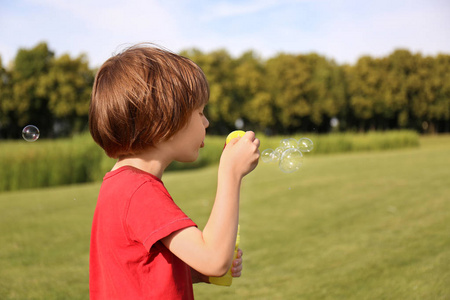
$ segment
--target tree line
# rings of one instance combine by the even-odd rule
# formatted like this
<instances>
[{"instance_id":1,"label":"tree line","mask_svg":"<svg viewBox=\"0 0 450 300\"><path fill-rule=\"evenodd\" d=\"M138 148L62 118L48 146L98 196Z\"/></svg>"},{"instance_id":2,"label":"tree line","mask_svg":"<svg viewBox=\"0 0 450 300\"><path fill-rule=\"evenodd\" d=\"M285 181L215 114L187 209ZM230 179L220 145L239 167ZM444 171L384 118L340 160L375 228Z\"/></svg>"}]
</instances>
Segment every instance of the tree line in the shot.
<instances>
[{"instance_id":1,"label":"tree line","mask_svg":"<svg viewBox=\"0 0 450 300\"><path fill-rule=\"evenodd\" d=\"M339 65L334 61L316 53L304 54L281 53L264 60L255 51L248 51L237 57L232 57L224 48L207 53L194 48L182 51L181 55L191 58L204 70L210 85L210 101L205 111L210 122L209 133L224 134L238 127L260 131L270 134L290 134L296 132L362 131L375 130L411 129L421 132L450 132L450 55L425 56L402 49L397 49L387 56L379 58L368 56L360 57L356 63ZM87 130L89 100L96 69L90 69L86 54L73 58L66 54L56 57L44 41L30 49L19 49L15 58L9 66L4 66L0 58L0 138L19 138L22 126L33 124L40 128L42 136L49 137L65 136Z\"/></svg>"}]
</instances>

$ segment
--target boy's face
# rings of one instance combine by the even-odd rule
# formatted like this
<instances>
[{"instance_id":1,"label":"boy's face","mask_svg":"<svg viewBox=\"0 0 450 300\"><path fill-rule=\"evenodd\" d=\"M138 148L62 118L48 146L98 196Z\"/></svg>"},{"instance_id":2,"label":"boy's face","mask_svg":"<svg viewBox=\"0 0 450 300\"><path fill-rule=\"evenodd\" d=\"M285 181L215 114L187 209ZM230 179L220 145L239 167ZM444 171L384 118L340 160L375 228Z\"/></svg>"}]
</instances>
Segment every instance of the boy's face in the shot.
<instances>
[{"instance_id":1,"label":"boy's face","mask_svg":"<svg viewBox=\"0 0 450 300\"><path fill-rule=\"evenodd\" d=\"M206 133L206 129L209 125L209 122L204 114L204 106L203 106L193 111L185 127L184 127L169 139L167 142L172 153L175 161L184 162L194 162L198 157L200 148L204 147L204 141Z\"/></svg>"}]
</instances>

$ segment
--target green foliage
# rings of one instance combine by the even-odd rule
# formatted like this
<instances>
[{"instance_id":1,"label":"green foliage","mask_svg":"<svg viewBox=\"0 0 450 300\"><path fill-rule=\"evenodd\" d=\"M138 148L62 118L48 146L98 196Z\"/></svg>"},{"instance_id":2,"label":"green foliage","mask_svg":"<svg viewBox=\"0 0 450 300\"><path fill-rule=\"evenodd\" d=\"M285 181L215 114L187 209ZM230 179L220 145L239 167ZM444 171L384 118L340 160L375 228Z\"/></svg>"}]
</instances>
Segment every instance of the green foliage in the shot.
<instances>
[{"instance_id":1,"label":"green foliage","mask_svg":"<svg viewBox=\"0 0 450 300\"><path fill-rule=\"evenodd\" d=\"M449 94L450 56L441 54L434 58L411 53L401 49L384 58L361 57L354 66L341 66L317 54L298 55L281 53L265 61L257 57L254 52L250 51L233 60L224 49L207 54L198 50L186 51L182 53L197 62L204 69L211 86L211 100L207 110L212 132L224 134L234 128L232 123L239 118L245 119L246 128L261 131L266 130L280 134L289 134L301 131L318 132L331 132L330 119L336 116L340 122L339 131L354 130L364 131L375 130L410 129L420 132L450 132L450 98Z\"/></svg>"},{"instance_id":2,"label":"green foliage","mask_svg":"<svg viewBox=\"0 0 450 300\"><path fill-rule=\"evenodd\" d=\"M114 160L107 157L99 146L95 144L88 133L68 139L49 140L41 139L32 143L21 141L12 141L0 143L0 192L4 191L54 186L96 181L102 180L104 174L110 170L114 164ZM324 153L355 151L387 150L396 148L417 147L419 138L416 132L398 132L355 134L307 135L315 142L315 149L309 155ZM224 145L225 137L208 135L205 141L206 147L201 150L197 161L189 164L175 162L169 166L168 171L192 169L218 163ZM261 151L267 148L277 148L283 136L269 137L259 134L261 141ZM303 137L298 134L297 138Z\"/></svg>"},{"instance_id":3,"label":"green foliage","mask_svg":"<svg viewBox=\"0 0 450 300\"><path fill-rule=\"evenodd\" d=\"M450 136L420 137L421 147L380 152L366 152L308 156L301 171L290 174L281 173L275 165L261 164L243 180L240 209L241 247L244 252L244 270L241 278L234 279L231 288L202 284L193 285L196 299L359 299L450 299L450 293L450 238L449 234L450 204L448 200L450 169ZM27 299L88 299L89 245L91 223L100 183L64 187L4 193L0 195L0 296L4 300ZM165 174L163 180L177 204L202 228L206 223L214 200L217 177L217 166Z\"/></svg>"},{"instance_id":4,"label":"green foliage","mask_svg":"<svg viewBox=\"0 0 450 300\"><path fill-rule=\"evenodd\" d=\"M52 61L51 69L48 73L41 77L39 88L37 94L43 97L48 97L48 107L52 112L55 119L64 124L65 127L71 129L67 133L76 133L86 128L80 128L81 124L87 123L87 117L89 109L89 102L91 91L91 86L94 80L94 75L89 69L86 57L82 55L76 59L72 59L66 54Z\"/></svg>"},{"instance_id":5,"label":"green foliage","mask_svg":"<svg viewBox=\"0 0 450 300\"><path fill-rule=\"evenodd\" d=\"M412 54L406 50L397 50L387 57L376 59L369 57L362 57L355 66L346 69L348 87L350 98L350 106L355 118L359 120L358 124L354 124L361 130L373 129L408 128L419 131L432 132L449 130L450 99L447 88L450 75L450 55L440 55L435 58L423 56L419 54ZM439 124L445 128L438 129Z\"/></svg>"},{"instance_id":6,"label":"green foliage","mask_svg":"<svg viewBox=\"0 0 450 300\"><path fill-rule=\"evenodd\" d=\"M267 91L274 99L277 122L281 125L282 132L297 132L299 127L304 131L312 131L312 127L321 126L326 119L328 122L331 117L336 116L345 108L345 96L343 82L343 74L335 63L316 54L300 55L280 54L274 58L268 60L266 65L267 73Z\"/></svg>"},{"instance_id":7,"label":"green foliage","mask_svg":"<svg viewBox=\"0 0 450 300\"><path fill-rule=\"evenodd\" d=\"M197 49L190 49L179 53L190 58L204 70L210 85L210 100L205 111L210 123L209 132L223 136L236 128L235 122L241 118L244 122L244 129L279 134L291 134L299 132L327 133L333 131L362 131L407 129L425 133L450 132L450 54L440 54L434 57L411 53L405 49L396 50L386 57L375 58L363 55L354 65L338 65L334 61L315 53L305 54L280 53L264 60L253 51L248 51L237 57L232 57L225 48L205 53ZM73 58L66 54L56 58L45 42L31 49L20 49L12 65L8 68L0 66L0 138L14 139L15 133L28 124L37 125L44 137L64 137L87 130L88 108L95 70L90 70L85 55ZM332 118L339 119L339 126L334 128L329 124Z\"/></svg>"},{"instance_id":8,"label":"green foliage","mask_svg":"<svg viewBox=\"0 0 450 300\"><path fill-rule=\"evenodd\" d=\"M84 125L87 121L89 102L94 76L93 71L89 69L86 57L82 55L74 60L67 54L55 59L53 52L49 50L46 43L41 43L31 49L20 49L10 70L1 69L0 92L0 137L13 138L22 128L28 124L36 125L40 130L43 137L50 137L62 134L66 136L72 133L76 133L86 129Z\"/></svg>"},{"instance_id":9,"label":"green foliage","mask_svg":"<svg viewBox=\"0 0 450 300\"><path fill-rule=\"evenodd\" d=\"M44 96L39 95L38 91L41 78L49 72L51 62L54 56L45 43L41 43L29 50L25 49L19 50L14 62L14 67L11 72L12 98L6 99L3 107L6 107L5 111L9 118L8 123L13 125L11 129L16 129L22 127L32 122L37 125L42 130L44 135L48 132L52 126L52 114L48 107L48 99Z\"/></svg>"},{"instance_id":10,"label":"green foliage","mask_svg":"<svg viewBox=\"0 0 450 300\"><path fill-rule=\"evenodd\" d=\"M205 54L198 50L195 49L181 52L181 55L188 56L202 68L209 82L210 88L210 96L209 103L205 110L210 122L210 127L213 132L224 134L229 131L241 112L238 108L240 104L238 99L235 96L235 86L233 73L236 65L234 60L225 49L218 50Z\"/></svg>"}]
</instances>

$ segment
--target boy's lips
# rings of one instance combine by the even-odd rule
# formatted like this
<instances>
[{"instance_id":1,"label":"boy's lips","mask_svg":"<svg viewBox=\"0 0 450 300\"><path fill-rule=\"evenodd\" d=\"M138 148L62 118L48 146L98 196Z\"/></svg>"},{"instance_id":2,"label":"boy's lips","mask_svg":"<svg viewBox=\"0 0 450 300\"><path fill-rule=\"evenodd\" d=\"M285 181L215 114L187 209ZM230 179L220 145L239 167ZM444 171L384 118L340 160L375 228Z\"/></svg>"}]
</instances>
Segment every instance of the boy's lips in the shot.
<instances>
[{"instance_id":1,"label":"boy's lips","mask_svg":"<svg viewBox=\"0 0 450 300\"><path fill-rule=\"evenodd\" d=\"M200 148L203 148L205 145L203 140L200 146Z\"/></svg>"}]
</instances>

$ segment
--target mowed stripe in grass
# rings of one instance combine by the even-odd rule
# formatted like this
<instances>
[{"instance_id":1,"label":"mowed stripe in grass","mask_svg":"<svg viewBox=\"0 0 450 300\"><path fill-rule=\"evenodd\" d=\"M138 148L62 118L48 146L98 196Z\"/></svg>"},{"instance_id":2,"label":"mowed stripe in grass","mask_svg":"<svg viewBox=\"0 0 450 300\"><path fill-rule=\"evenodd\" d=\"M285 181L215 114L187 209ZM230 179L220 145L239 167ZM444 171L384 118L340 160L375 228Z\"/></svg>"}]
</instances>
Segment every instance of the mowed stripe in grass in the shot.
<instances>
[{"instance_id":1,"label":"mowed stripe in grass","mask_svg":"<svg viewBox=\"0 0 450 300\"><path fill-rule=\"evenodd\" d=\"M194 286L197 299L448 299L450 295L450 200L450 136L439 137L421 138L421 148L374 152L305 156L305 164L299 172L284 175L275 165L260 163L257 169L244 179L241 197L241 246L244 251L244 276L235 280L230 288L202 284ZM99 183L75 186L0 194L0 299L88 299L88 257L90 226ZM206 223L214 198L216 183L216 166L203 169L168 173L163 180L176 201L202 228Z\"/></svg>"}]
</instances>

